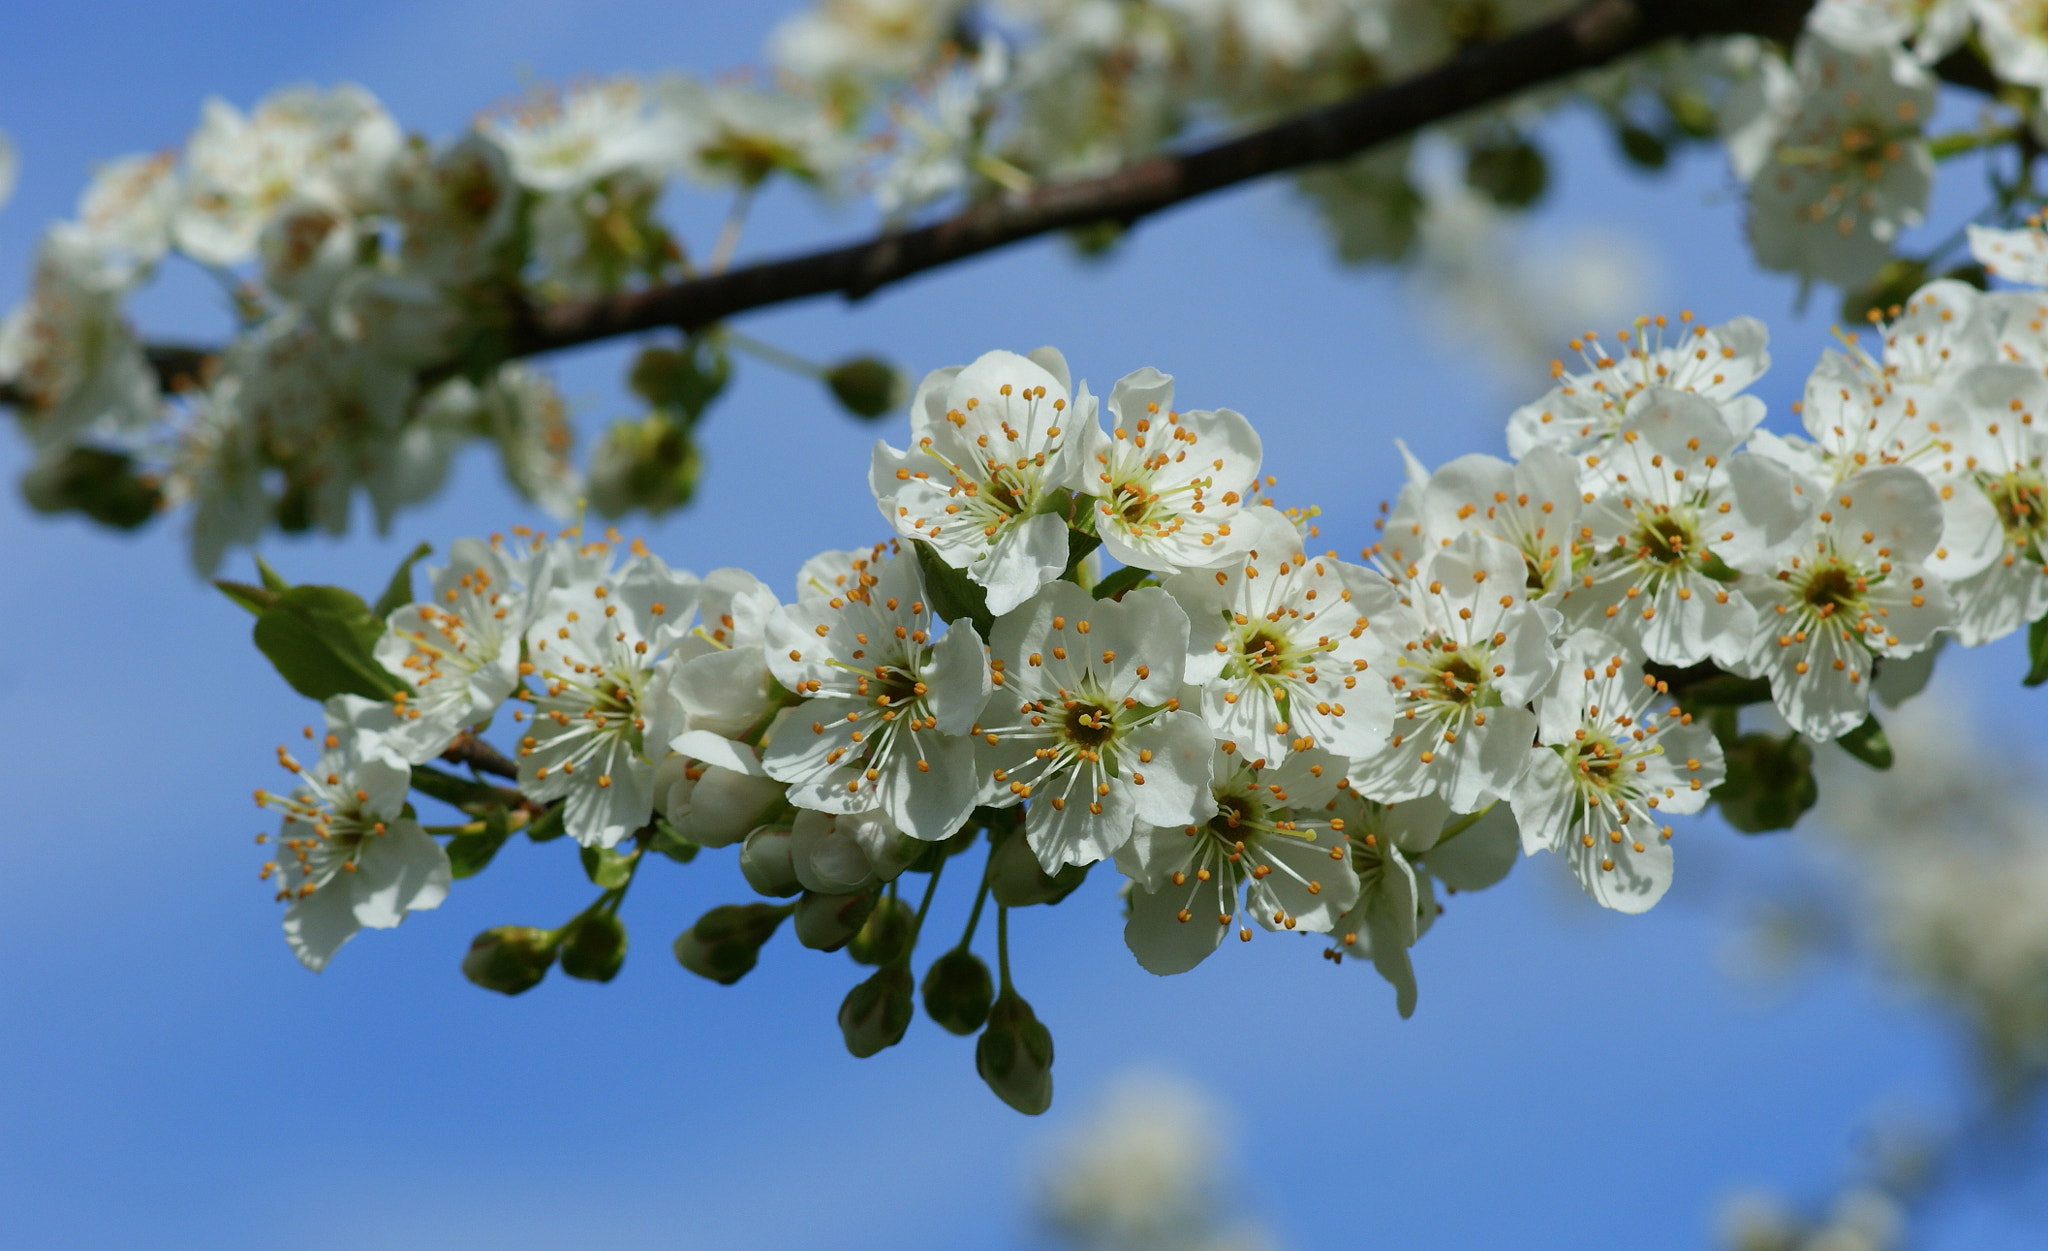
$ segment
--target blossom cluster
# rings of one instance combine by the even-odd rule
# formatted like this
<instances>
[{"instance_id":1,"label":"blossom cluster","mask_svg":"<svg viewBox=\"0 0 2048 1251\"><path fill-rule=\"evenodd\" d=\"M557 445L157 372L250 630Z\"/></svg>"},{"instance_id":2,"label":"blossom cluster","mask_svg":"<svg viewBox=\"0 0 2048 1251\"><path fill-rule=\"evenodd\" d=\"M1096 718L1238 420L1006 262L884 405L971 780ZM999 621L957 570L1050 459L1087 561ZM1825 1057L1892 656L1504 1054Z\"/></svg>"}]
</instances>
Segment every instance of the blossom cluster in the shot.
<instances>
[{"instance_id":1,"label":"blossom cluster","mask_svg":"<svg viewBox=\"0 0 2048 1251\"><path fill-rule=\"evenodd\" d=\"M1487 887L1522 853L1552 852L1599 906L1641 913L1672 884L1674 819L1722 798L1740 742L1715 707L1766 699L1799 736L1872 758L1872 689L1909 696L1943 637L1975 647L2047 615L2047 307L2038 288L1989 293L1941 280L1917 292L1869 345L1826 354L1807 380L1798 435L1769 432L1752 385L1771 363L1760 322L1644 318L1609 341L1586 335L1547 391L1509 416L1510 460L1475 453L1409 476L1374 540L1349 559L1323 543L1315 509L1282 511L1264 494L1262 442L1239 412L1177 409L1172 377L1140 368L1097 397L1057 351L1001 352L929 374L913 398L907 444L874 446L869 483L891 538L806 561L789 597L737 568L694 577L636 543L534 534L456 542L426 597L390 610L372 654L394 693L329 699L323 752L290 795L258 794L285 814L276 873L293 949L316 969L360 926L389 926L448 891L451 861L404 805L405 781L448 800L435 757L461 759L512 702L505 788L476 783L492 821L437 830L462 838L567 832L614 905L646 852L732 847L757 892L790 897L806 944L833 948L892 915L916 933L894 884L906 871L933 875L985 830L992 845L982 881L1003 906L1057 899L1103 862L1125 877L1126 943L1146 970L1178 974L1255 928L1327 935L1327 956L1370 958L1408 1014L1417 996L1409 950L1438 913L1435 890ZM1979 235L1986 262L2017 275L2048 252L2042 233ZM715 948L740 921L730 916L697 938Z\"/></svg>"},{"instance_id":2,"label":"blossom cluster","mask_svg":"<svg viewBox=\"0 0 2048 1251\"><path fill-rule=\"evenodd\" d=\"M769 179L785 179L831 201L861 194L888 226L952 205L1102 173L1218 123L1244 127L1408 77L1565 10L1560 0L1465 6L1423 0L1000 0L823 0L779 25L769 43L773 80L620 77L534 93L490 112L451 142L412 136L362 87L285 88L246 111L213 99L182 148L109 160L37 251L30 295L0 325L0 386L36 456L24 487L37 506L133 527L172 507L188 514L194 562L205 572L270 529L342 531L365 498L378 524L438 490L460 445L492 441L515 488L545 511L565 518L583 498L609 516L686 501L699 471L689 427L725 382L724 331L712 327L666 358L688 376L637 389L655 411L615 425L578 467L571 415L546 376L516 361L524 307L607 296L720 271L732 262L748 204ZM1999 80L2024 92L2041 87L2048 46L2013 5L1832 0L1818 6L1789 58L1746 37L1663 47L1362 156L1297 176L1344 260L1396 260L1459 233L1476 197L1513 211L1543 194L1545 162L1529 135L1548 110L1579 94L1601 108L1634 160L1657 166L1673 144L1721 138L1750 193L1750 234L1761 262L1857 290L1879 280L1928 204L1936 156L2020 139L2035 113L1960 139L1928 135L1936 93L1930 65L1973 31ZM205 354L150 349L125 317L126 301L175 254L221 278L238 324L232 343ZM662 200L677 180L733 199L726 230L695 250L663 218ZM884 412L898 401L890 380L859 373L831 386L857 412ZM1463 182L1428 175L1449 154Z\"/></svg>"}]
</instances>

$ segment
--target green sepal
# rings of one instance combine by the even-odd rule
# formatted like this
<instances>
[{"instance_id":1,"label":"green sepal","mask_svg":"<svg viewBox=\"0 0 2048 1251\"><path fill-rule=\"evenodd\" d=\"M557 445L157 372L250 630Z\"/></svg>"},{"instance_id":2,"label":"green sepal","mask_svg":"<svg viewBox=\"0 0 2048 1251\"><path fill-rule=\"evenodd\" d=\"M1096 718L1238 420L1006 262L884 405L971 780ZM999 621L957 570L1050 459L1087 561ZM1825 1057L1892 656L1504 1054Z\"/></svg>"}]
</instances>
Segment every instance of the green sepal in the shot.
<instances>
[{"instance_id":1,"label":"green sepal","mask_svg":"<svg viewBox=\"0 0 2048 1251\"><path fill-rule=\"evenodd\" d=\"M1092 588L1091 595L1098 600L1117 600L1125 593L1140 586L1152 575L1152 571L1134 567L1125 567L1108 574Z\"/></svg>"},{"instance_id":2,"label":"green sepal","mask_svg":"<svg viewBox=\"0 0 2048 1251\"><path fill-rule=\"evenodd\" d=\"M512 833L503 808L494 806L484 814L484 831L456 835L445 847L453 878L462 879L474 876L486 868Z\"/></svg>"},{"instance_id":3,"label":"green sepal","mask_svg":"<svg viewBox=\"0 0 2048 1251\"><path fill-rule=\"evenodd\" d=\"M394 571L385 589L371 609L372 613L379 622L386 620L391 613L415 601L412 576L414 565L433 552L432 545L422 542L408 555Z\"/></svg>"},{"instance_id":4,"label":"green sepal","mask_svg":"<svg viewBox=\"0 0 2048 1251\"><path fill-rule=\"evenodd\" d=\"M1739 580L1741 576L1740 572L1727 565L1718 553L1708 550L1699 566L1700 572L1708 578L1720 583L1733 583Z\"/></svg>"},{"instance_id":5,"label":"green sepal","mask_svg":"<svg viewBox=\"0 0 2048 1251\"><path fill-rule=\"evenodd\" d=\"M213 583L223 594L255 616L259 616L275 602L277 593L265 588L237 582L217 579Z\"/></svg>"},{"instance_id":6,"label":"green sepal","mask_svg":"<svg viewBox=\"0 0 2048 1251\"><path fill-rule=\"evenodd\" d=\"M2030 624L2028 635L2028 650L2030 666L2023 680L2023 686L2034 687L2048 681L2048 616Z\"/></svg>"},{"instance_id":7,"label":"green sepal","mask_svg":"<svg viewBox=\"0 0 2048 1251\"><path fill-rule=\"evenodd\" d=\"M1893 750L1884 731L1875 717L1871 715L1862 723L1836 740L1839 746L1850 755L1874 769L1885 770L1892 768L1894 760Z\"/></svg>"},{"instance_id":8,"label":"green sepal","mask_svg":"<svg viewBox=\"0 0 2048 1251\"><path fill-rule=\"evenodd\" d=\"M260 554L255 554L254 560L264 587L271 591L280 593L290 589L292 585L271 567Z\"/></svg>"},{"instance_id":9,"label":"green sepal","mask_svg":"<svg viewBox=\"0 0 2048 1251\"><path fill-rule=\"evenodd\" d=\"M566 834L565 818L563 804L557 803L549 808L526 827L526 834L532 843L544 843L561 837Z\"/></svg>"},{"instance_id":10,"label":"green sepal","mask_svg":"<svg viewBox=\"0 0 2048 1251\"><path fill-rule=\"evenodd\" d=\"M384 628L360 597L341 587L302 585L280 591L275 601L259 615L253 631L254 642L290 685L301 694L321 702L343 693L381 700L411 688L387 672L374 658L373 649Z\"/></svg>"},{"instance_id":11,"label":"green sepal","mask_svg":"<svg viewBox=\"0 0 2048 1251\"><path fill-rule=\"evenodd\" d=\"M622 854L612 849L586 846L580 848L580 859L587 876L593 884L605 889L616 889L630 881L640 852Z\"/></svg>"},{"instance_id":12,"label":"green sepal","mask_svg":"<svg viewBox=\"0 0 2048 1251\"><path fill-rule=\"evenodd\" d=\"M994 616L988 611L986 589L971 580L964 571L949 566L928 543L914 540L912 544L925 585L926 596L934 613L949 623L963 619L970 621L985 641L990 637Z\"/></svg>"},{"instance_id":13,"label":"green sepal","mask_svg":"<svg viewBox=\"0 0 2048 1251\"><path fill-rule=\"evenodd\" d=\"M679 863L690 863L702 849L699 844L677 833L667 818L657 817L655 821L655 832L650 845L653 849Z\"/></svg>"}]
</instances>

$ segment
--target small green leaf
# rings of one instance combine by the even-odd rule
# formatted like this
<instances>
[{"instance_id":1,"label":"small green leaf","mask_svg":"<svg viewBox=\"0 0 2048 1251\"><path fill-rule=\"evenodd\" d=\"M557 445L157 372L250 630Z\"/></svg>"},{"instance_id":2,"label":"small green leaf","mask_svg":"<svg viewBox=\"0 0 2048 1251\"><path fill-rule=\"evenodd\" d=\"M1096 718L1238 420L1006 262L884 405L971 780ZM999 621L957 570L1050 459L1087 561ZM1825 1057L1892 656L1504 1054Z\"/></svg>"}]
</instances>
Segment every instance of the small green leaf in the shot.
<instances>
[{"instance_id":1,"label":"small green leaf","mask_svg":"<svg viewBox=\"0 0 2048 1251\"><path fill-rule=\"evenodd\" d=\"M227 580L215 580L214 585L233 601L258 617L275 602L276 593L265 588Z\"/></svg>"},{"instance_id":2,"label":"small green leaf","mask_svg":"<svg viewBox=\"0 0 2048 1251\"><path fill-rule=\"evenodd\" d=\"M254 557L262 583L268 589L274 592L281 592L291 589L291 584L275 571L259 554Z\"/></svg>"},{"instance_id":3,"label":"small green leaf","mask_svg":"<svg viewBox=\"0 0 2048 1251\"><path fill-rule=\"evenodd\" d=\"M1771 702L1772 695L1768 680L1744 678L1729 674L1720 674L1679 688L1676 692L1682 703L1691 708L1710 707L1732 707Z\"/></svg>"},{"instance_id":4,"label":"small green leaf","mask_svg":"<svg viewBox=\"0 0 2048 1251\"><path fill-rule=\"evenodd\" d=\"M445 847L454 878L461 879L476 875L487 866L511 835L503 807L493 807L484 814L485 831L474 834L459 834Z\"/></svg>"},{"instance_id":5,"label":"small green leaf","mask_svg":"<svg viewBox=\"0 0 2048 1251\"><path fill-rule=\"evenodd\" d=\"M605 889L616 889L630 881L640 852L622 854L612 849L585 846L580 849L580 857L587 876L593 884Z\"/></svg>"},{"instance_id":6,"label":"small green leaf","mask_svg":"<svg viewBox=\"0 0 2048 1251\"><path fill-rule=\"evenodd\" d=\"M375 661L372 650L383 629L360 598L343 588L303 585L283 590L258 618L253 632L256 645L296 691L320 702L339 694L352 694L379 700L409 688Z\"/></svg>"},{"instance_id":7,"label":"small green leaf","mask_svg":"<svg viewBox=\"0 0 2048 1251\"><path fill-rule=\"evenodd\" d=\"M2023 686L2034 687L2048 681L2048 616L2031 624L2028 634L2028 652L2030 660L2030 667L2023 680Z\"/></svg>"},{"instance_id":8,"label":"small green leaf","mask_svg":"<svg viewBox=\"0 0 2048 1251\"><path fill-rule=\"evenodd\" d=\"M1062 577L1074 581L1083 562L1102 542L1097 535L1070 526L1067 532L1068 544L1068 562Z\"/></svg>"},{"instance_id":9,"label":"small green leaf","mask_svg":"<svg viewBox=\"0 0 2048 1251\"><path fill-rule=\"evenodd\" d=\"M986 590L971 580L966 573L947 564L930 545L922 541L914 541L913 545L933 611L948 623L961 619L970 620L985 641L992 631L993 619L987 608Z\"/></svg>"},{"instance_id":10,"label":"small green leaf","mask_svg":"<svg viewBox=\"0 0 2048 1251\"><path fill-rule=\"evenodd\" d=\"M1894 760L1893 750L1884 731L1874 716L1870 716L1860 725L1835 740L1847 753L1874 769L1885 770L1891 768Z\"/></svg>"},{"instance_id":11,"label":"small green leaf","mask_svg":"<svg viewBox=\"0 0 2048 1251\"><path fill-rule=\"evenodd\" d=\"M1137 587L1152 575L1152 571L1134 567L1125 567L1112 572L1095 585L1091 592L1094 598L1100 600L1112 600Z\"/></svg>"},{"instance_id":12,"label":"small green leaf","mask_svg":"<svg viewBox=\"0 0 2048 1251\"><path fill-rule=\"evenodd\" d=\"M422 542L401 563L394 572L384 591L370 611L380 623L387 619L392 612L415 601L412 576L413 569L416 563L433 552L431 545Z\"/></svg>"}]
</instances>

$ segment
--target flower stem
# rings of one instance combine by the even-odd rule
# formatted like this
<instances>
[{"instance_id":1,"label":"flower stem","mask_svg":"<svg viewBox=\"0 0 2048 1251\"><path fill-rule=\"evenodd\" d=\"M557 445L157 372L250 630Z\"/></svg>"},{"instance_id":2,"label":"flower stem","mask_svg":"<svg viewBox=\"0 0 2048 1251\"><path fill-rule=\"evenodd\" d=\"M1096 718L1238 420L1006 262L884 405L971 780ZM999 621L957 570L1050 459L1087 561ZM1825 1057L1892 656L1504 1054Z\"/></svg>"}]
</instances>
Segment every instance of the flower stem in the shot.
<instances>
[{"instance_id":1,"label":"flower stem","mask_svg":"<svg viewBox=\"0 0 2048 1251\"><path fill-rule=\"evenodd\" d=\"M1008 907L998 902L997 920L1000 985L1001 993L1007 995L1013 992L1010 969L1007 936L1007 919Z\"/></svg>"}]
</instances>

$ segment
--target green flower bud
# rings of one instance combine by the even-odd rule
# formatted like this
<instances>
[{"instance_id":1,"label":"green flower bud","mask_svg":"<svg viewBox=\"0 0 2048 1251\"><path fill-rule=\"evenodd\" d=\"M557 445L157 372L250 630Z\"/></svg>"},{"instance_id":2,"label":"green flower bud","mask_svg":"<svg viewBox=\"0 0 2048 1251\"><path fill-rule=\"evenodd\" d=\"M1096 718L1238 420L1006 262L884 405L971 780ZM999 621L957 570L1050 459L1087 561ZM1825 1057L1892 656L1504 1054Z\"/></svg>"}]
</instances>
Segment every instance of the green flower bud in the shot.
<instances>
[{"instance_id":1,"label":"green flower bud","mask_svg":"<svg viewBox=\"0 0 2048 1251\"><path fill-rule=\"evenodd\" d=\"M884 898L879 902L862 927L848 945L848 952L858 963L875 966L886 965L907 954L914 932L915 912L905 901L895 898Z\"/></svg>"},{"instance_id":2,"label":"green flower bud","mask_svg":"<svg viewBox=\"0 0 2048 1251\"><path fill-rule=\"evenodd\" d=\"M1664 140L1654 133L1631 123L1624 123L1618 128L1617 137L1624 155L1632 164L1645 169L1662 169L1669 161L1669 152Z\"/></svg>"},{"instance_id":3,"label":"green flower bud","mask_svg":"<svg viewBox=\"0 0 2048 1251\"><path fill-rule=\"evenodd\" d=\"M708 340L698 340L679 348L652 347L641 352L629 373L629 387L653 407L677 410L694 421L723 389L730 379L730 360L726 353Z\"/></svg>"},{"instance_id":4,"label":"green flower bud","mask_svg":"<svg viewBox=\"0 0 2048 1251\"><path fill-rule=\"evenodd\" d=\"M981 1029L988 1018L994 994L993 982L986 964L970 950L960 947L946 953L931 964L921 985L926 1013L942 1027L957 1035L970 1035Z\"/></svg>"},{"instance_id":5,"label":"green flower bud","mask_svg":"<svg viewBox=\"0 0 2048 1251\"><path fill-rule=\"evenodd\" d=\"M1020 833L1001 838L991 849L988 873L992 894L998 903L1010 907L1057 903L1080 886L1089 871L1086 866L1066 865L1056 874L1045 873L1036 855Z\"/></svg>"},{"instance_id":6,"label":"green flower bud","mask_svg":"<svg viewBox=\"0 0 2048 1251\"><path fill-rule=\"evenodd\" d=\"M553 931L521 926L500 926L476 935L462 963L463 974L476 985L510 995L519 994L540 983L555 960L559 936Z\"/></svg>"},{"instance_id":7,"label":"green flower bud","mask_svg":"<svg viewBox=\"0 0 2048 1251\"><path fill-rule=\"evenodd\" d=\"M740 858L740 868L749 885L761 895L786 898L798 894L802 887L798 879L792 857L791 830L785 827L762 826L749 833L743 843Z\"/></svg>"},{"instance_id":8,"label":"green flower bud","mask_svg":"<svg viewBox=\"0 0 2048 1251\"><path fill-rule=\"evenodd\" d=\"M976 1063L979 1074L997 1096L1015 1109L1028 1115L1039 1115L1049 1108L1052 1098L1053 1041L1048 1029L1037 1020L1028 1003L1012 990L1005 990L989 1010L988 1023L976 1045Z\"/></svg>"},{"instance_id":9,"label":"green flower bud","mask_svg":"<svg viewBox=\"0 0 2048 1251\"><path fill-rule=\"evenodd\" d=\"M1465 180L1469 186L1503 208L1525 208L1539 200L1547 188L1547 163L1541 151L1524 139L1517 136L1471 148L1467 153Z\"/></svg>"},{"instance_id":10,"label":"green flower bud","mask_svg":"<svg viewBox=\"0 0 2048 1251\"><path fill-rule=\"evenodd\" d=\"M153 519L161 502L161 492L154 476L136 474L132 458L126 454L79 446L34 466L21 480L22 493L32 507L41 513L80 512L102 525L118 529L134 529Z\"/></svg>"},{"instance_id":11,"label":"green flower bud","mask_svg":"<svg viewBox=\"0 0 2048 1251\"><path fill-rule=\"evenodd\" d=\"M836 951L847 945L860 931L875 907L877 895L867 892L848 895L829 895L806 890L797 901L794 914L797 936L804 946L823 951Z\"/></svg>"},{"instance_id":12,"label":"green flower bud","mask_svg":"<svg viewBox=\"0 0 2048 1251\"><path fill-rule=\"evenodd\" d=\"M1726 778L1712 795L1727 822L1740 832L1752 834L1790 828L1818 800L1818 787L1812 771L1813 754L1810 745L1796 733L1783 737L1754 731L1725 744Z\"/></svg>"},{"instance_id":13,"label":"green flower bud","mask_svg":"<svg viewBox=\"0 0 2048 1251\"><path fill-rule=\"evenodd\" d=\"M601 911L586 916L569 930L560 947L559 958L562 971L571 977L600 982L609 982L621 968L627 952L628 938L624 925L613 913Z\"/></svg>"},{"instance_id":14,"label":"green flower bud","mask_svg":"<svg viewBox=\"0 0 2048 1251\"><path fill-rule=\"evenodd\" d=\"M793 910L788 905L749 904L725 905L712 909L676 939L672 948L679 963L687 969L724 986L734 984L757 964L759 952Z\"/></svg>"},{"instance_id":15,"label":"green flower bud","mask_svg":"<svg viewBox=\"0 0 2048 1251\"><path fill-rule=\"evenodd\" d=\"M900 411L907 405L910 397L910 380L903 372L888 362L875 357L857 357L840 362L827 372L824 379L835 398L851 413L862 418L875 419Z\"/></svg>"},{"instance_id":16,"label":"green flower bud","mask_svg":"<svg viewBox=\"0 0 2048 1251\"><path fill-rule=\"evenodd\" d=\"M1674 124L1689 137L1697 139L1712 139L1718 132L1718 118L1711 101L1701 95L1691 92L1672 92L1664 96L1665 107Z\"/></svg>"},{"instance_id":17,"label":"green flower bud","mask_svg":"<svg viewBox=\"0 0 2048 1251\"><path fill-rule=\"evenodd\" d=\"M857 1058L866 1058L901 1041L914 1012L914 985L908 968L900 964L891 964L882 968L850 991L842 1003L838 1019L848 1050Z\"/></svg>"},{"instance_id":18,"label":"green flower bud","mask_svg":"<svg viewBox=\"0 0 2048 1251\"><path fill-rule=\"evenodd\" d=\"M588 476L589 503L605 516L616 517L638 509L657 516L688 503L693 496L701 469L700 458L688 426L661 410L639 419L616 422L591 457Z\"/></svg>"}]
</instances>

